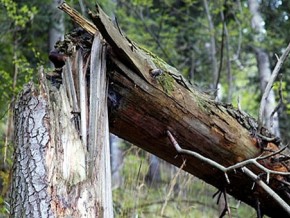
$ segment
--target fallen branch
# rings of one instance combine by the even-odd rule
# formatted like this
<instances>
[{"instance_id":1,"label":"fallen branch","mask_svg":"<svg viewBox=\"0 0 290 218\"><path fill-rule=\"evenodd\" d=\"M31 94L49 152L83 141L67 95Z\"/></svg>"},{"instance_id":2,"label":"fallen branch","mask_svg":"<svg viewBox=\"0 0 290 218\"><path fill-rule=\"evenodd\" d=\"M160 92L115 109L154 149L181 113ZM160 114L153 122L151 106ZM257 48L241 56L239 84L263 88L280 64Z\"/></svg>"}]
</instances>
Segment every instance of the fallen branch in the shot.
<instances>
[{"instance_id":1,"label":"fallen branch","mask_svg":"<svg viewBox=\"0 0 290 218\"><path fill-rule=\"evenodd\" d=\"M289 216L290 214L290 206L276 193L265 183L256 175L250 170L246 167L244 167L243 166L242 171L252 179L272 197L287 213Z\"/></svg>"},{"instance_id":2,"label":"fallen branch","mask_svg":"<svg viewBox=\"0 0 290 218\"><path fill-rule=\"evenodd\" d=\"M278 153L274 152L273 154L255 158L244 161L236 164L229 167L225 167L214 161L201 155L196 152L184 149L181 148L169 130L167 130L167 134L172 144L175 148L178 153L190 155L203 161L220 170L225 173L225 176L228 183L230 183L230 181L227 174L228 171L233 170L240 168L242 171L244 173L252 179L271 196L272 196L277 203L290 215L290 206L277 194L265 183L261 180L259 176L255 175L252 171L247 168L246 165L251 164L253 164L261 169L267 173L267 183L269 183L269 175L270 173L275 174L286 175L290 175L290 173L288 172L282 172L270 170L266 168L257 162L257 160L267 158ZM286 148L283 148L280 150L276 152L282 152L280 151L285 149Z\"/></svg>"},{"instance_id":3,"label":"fallen branch","mask_svg":"<svg viewBox=\"0 0 290 218\"><path fill-rule=\"evenodd\" d=\"M184 149L181 148L169 130L167 130L167 134L175 148L178 153L190 155L195 157L211 165L225 173L225 177L226 177L228 183L230 183L229 178L228 180L227 172L240 168L241 168L247 165L252 164L256 166L262 170L267 174L267 183L269 183L269 178L270 174L275 174L282 175L287 176L285 175L290 175L290 172L284 172L276 171L268 169L259 163L258 160L260 160L268 158L277 154L280 153L288 147L286 146L285 146L279 150L265 156L258 156L258 157L246 160L230 166L231 167L225 167L222 165L210 159L203 156L196 152Z\"/></svg>"}]
</instances>

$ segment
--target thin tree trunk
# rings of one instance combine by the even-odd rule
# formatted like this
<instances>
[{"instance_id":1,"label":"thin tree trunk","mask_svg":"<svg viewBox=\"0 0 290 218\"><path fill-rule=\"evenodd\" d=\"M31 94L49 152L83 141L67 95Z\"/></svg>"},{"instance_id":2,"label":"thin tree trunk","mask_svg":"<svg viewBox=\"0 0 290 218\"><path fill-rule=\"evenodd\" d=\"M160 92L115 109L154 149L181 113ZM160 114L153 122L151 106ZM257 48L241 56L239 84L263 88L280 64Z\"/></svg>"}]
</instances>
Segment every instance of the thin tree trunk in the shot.
<instances>
[{"instance_id":1,"label":"thin tree trunk","mask_svg":"<svg viewBox=\"0 0 290 218\"><path fill-rule=\"evenodd\" d=\"M60 40L63 40L64 32L65 34L64 20L64 16L62 12L57 8L60 3L64 1L60 0L51 0L50 10L51 12L51 19L49 31L49 49L50 51L54 49L55 43Z\"/></svg>"},{"instance_id":2,"label":"thin tree trunk","mask_svg":"<svg viewBox=\"0 0 290 218\"><path fill-rule=\"evenodd\" d=\"M260 87L261 93L263 93L270 78L271 74L271 70L270 65L269 56L263 49L259 48L255 47L257 48L254 48L256 56L258 66L260 81ZM274 114L272 118L271 117L272 112L274 111L277 104L276 100L275 99L275 95L273 90L271 90L269 95L267 99L267 106L265 107L264 114L264 125L274 133L275 135L280 137L279 122L279 120L277 112Z\"/></svg>"},{"instance_id":3,"label":"thin tree trunk","mask_svg":"<svg viewBox=\"0 0 290 218\"><path fill-rule=\"evenodd\" d=\"M147 182L149 186L154 186L156 187L161 181L161 177L160 162L159 158L152 154L149 154L149 167L148 171L146 175L146 182Z\"/></svg>"},{"instance_id":4,"label":"thin tree trunk","mask_svg":"<svg viewBox=\"0 0 290 218\"><path fill-rule=\"evenodd\" d=\"M253 48L255 52L259 73L260 83L260 87L261 93L263 93L270 78L271 74L270 62L268 53L261 48L254 46ZM265 40L266 35L266 31L264 25L265 23L259 11L259 4L257 0L248 0L249 8L252 15L252 29L256 32L255 37L255 41L260 43ZM273 116L271 121L271 113L275 110L276 104L275 95L273 90L271 90L269 95L267 99L267 106L264 111L264 122L263 124L277 136L280 137L279 120L277 111Z\"/></svg>"},{"instance_id":5,"label":"thin tree trunk","mask_svg":"<svg viewBox=\"0 0 290 218\"><path fill-rule=\"evenodd\" d=\"M122 141L121 139L116 136L112 134L110 136L111 160L112 176L112 189L118 188L122 185L123 181L123 178L121 172L123 164L123 153L121 149L120 148L120 144Z\"/></svg>"},{"instance_id":6,"label":"thin tree trunk","mask_svg":"<svg viewBox=\"0 0 290 218\"><path fill-rule=\"evenodd\" d=\"M212 79L213 88L216 89L218 88L219 79L218 70L218 64L216 56L216 45L215 36L214 32L215 32L213 23L211 15L209 10L209 6L207 0L203 0L203 2L204 6L208 21L209 26L210 42L210 53L212 69L212 75L213 81Z\"/></svg>"}]
</instances>

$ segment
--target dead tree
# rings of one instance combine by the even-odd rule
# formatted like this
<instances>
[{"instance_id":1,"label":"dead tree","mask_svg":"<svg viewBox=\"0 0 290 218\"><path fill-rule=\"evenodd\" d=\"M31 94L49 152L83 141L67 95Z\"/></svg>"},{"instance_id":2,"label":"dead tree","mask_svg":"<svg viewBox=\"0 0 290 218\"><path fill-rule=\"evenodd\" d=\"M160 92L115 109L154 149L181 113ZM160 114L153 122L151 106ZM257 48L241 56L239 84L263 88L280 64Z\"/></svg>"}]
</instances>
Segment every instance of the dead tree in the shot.
<instances>
[{"instance_id":1,"label":"dead tree","mask_svg":"<svg viewBox=\"0 0 290 218\"><path fill-rule=\"evenodd\" d=\"M150 52L131 41L104 13L98 5L95 13L89 12L93 23L86 20L65 3L60 6L81 28L74 31L56 46L66 65L50 76L53 86L46 85L46 80L41 78L39 87L27 86L18 100L15 116L16 148L12 191L11 214L30 214L33 207L39 214L44 210L49 214L93 216L103 214L110 209L110 197L104 194L111 191L106 182L110 180L108 174L109 166L107 157L99 157L108 154L107 138L108 132L104 116L109 118L109 128L111 132L155 155L179 167L221 190L254 207L259 203L258 212L275 217L289 217L289 175L285 148L279 147L279 140L265 128L258 125L253 118L241 110L216 102L210 97L189 84L178 71ZM99 45L108 48L99 55L100 61L96 64L95 42L98 38ZM102 106L106 102L106 83L108 87L108 115ZM40 156L36 156L33 146L37 146ZM95 71L99 72L99 78L94 76ZM37 112L41 114L32 117ZM62 74L62 81L58 78ZM91 203L85 205L86 200Z\"/></svg>"}]
</instances>

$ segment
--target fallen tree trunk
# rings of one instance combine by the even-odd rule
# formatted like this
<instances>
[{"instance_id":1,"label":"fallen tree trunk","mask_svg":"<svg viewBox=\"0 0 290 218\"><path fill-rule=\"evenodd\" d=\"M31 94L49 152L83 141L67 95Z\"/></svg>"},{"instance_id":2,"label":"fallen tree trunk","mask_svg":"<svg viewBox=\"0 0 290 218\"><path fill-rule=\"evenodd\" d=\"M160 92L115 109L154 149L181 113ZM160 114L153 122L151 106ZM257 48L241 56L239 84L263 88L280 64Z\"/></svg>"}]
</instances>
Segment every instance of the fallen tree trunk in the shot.
<instances>
[{"instance_id":1,"label":"fallen tree trunk","mask_svg":"<svg viewBox=\"0 0 290 218\"><path fill-rule=\"evenodd\" d=\"M238 171L229 173L230 185L226 180L225 174L208 164L188 155L178 155L166 135L166 131L170 130L182 148L197 152L202 155L215 161L224 166L228 166L257 156L262 153L262 147L277 148L275 144L263 140L256 135L258 126L255 120L246 114L227 105L223 105L214 101L208 96L191 87L186 82L176 70L145 50L139 47L125 37L118 28L114 27L106 15L97 6L97 14L91 13L92 20L112 49L109 57L115 65L111 66L112 71L108 75L110 79L110 89L117 97L117 105L111 109L110 118L110 131L136 145L179 167L185 159L186 161L184 169L192 174L222 190L226 189L233 196L255 207L260 202L263 213L277 217L284 216L288 213L280 209L280 205L274 200L265 191L258 187L252 190L253 180L246 177L244 173ZM277 177L271 177L270 186L289 203L289 197ZM269 168L287 171L285 167L278 163L271 163ZM157 69L164 72L157 80L151 72ZM265 128L261 133L269 138L273 137ZM258 173L257 169L253 168L254 172Z\"/></svg>"},{"instance_id":2,"label":"fallen tree trunk","mask_svg":"<svg viewBox=\"0 0 290 218\"><path fill-rule=\"evenodd\" d=\"M230 166L239 162L262 155L262 148L278 150L278 145L271 134L264 128L259 133L257 124L254 119L242 111L235 109L230 105L223 105L213 100L208 96L189 85L176 69L168 65L164 61L137 45L125 36L118 26L113 24L97 5L97 13L89 12L93 22L108 44L108 57L111 61L107 74L110 82L109 93L110 111L109 115L110 131L132 143L179 167L186 161L184 170L196 176L221 190L225 190L230 194L254 207L259 203L261 211L271 216L281 217L289 213L289 208L281 211L281 204L270 197L263 189L258 186L253 190L253 180L249 178L240 170L228 172L228 182L225 174L209 164L189 155L179 155L166 134L169 129L181 147L198 153L225 166ZM288 180L280 176L271 176L269 186L289 204L290 200L288 190L282 182ZM268 168L285 172L289 170L280 163L272 163L270 158L262 161ZM84 29L87 24L78 16L67 9L68 5L64 4L60 7L71 16L73 20L81 25ZM255 166L248 166L257 174L262 173ZM89 33L94 34L90 23Z\"/></svg>"}]
</instances>

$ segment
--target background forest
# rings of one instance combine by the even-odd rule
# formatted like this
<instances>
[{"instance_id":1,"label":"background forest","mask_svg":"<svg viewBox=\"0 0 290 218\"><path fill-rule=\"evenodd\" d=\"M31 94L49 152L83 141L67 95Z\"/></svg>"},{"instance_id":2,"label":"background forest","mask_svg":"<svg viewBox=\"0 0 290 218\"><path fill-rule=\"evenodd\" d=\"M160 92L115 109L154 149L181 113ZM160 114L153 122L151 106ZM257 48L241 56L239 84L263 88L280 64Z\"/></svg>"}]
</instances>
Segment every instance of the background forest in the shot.
<instances>
[{"instance_id":1,"label":"background forest","mask_svg":"<svg viewBox=\"0 0 290 218\"><path fill-rule=\"evenodd\" d=\"M238 106L251 115L257 117L261 95L277 60L290 41L289 31L290 25L289 19L290 1L283 0L157 0L98 0L97 2L129 38L151 51L179 70L191 83L220 101ZM13 128L12 111L15 98L25 83L38 80L37 69L43 65L48 73L52 68L47 55L56 42L75 27L63 13L57 9L58 0L0 0L0 82L0 149L0 217L6 217L8 213L9 170L12 164L13 144ZM222 204L216 205L217 199L212 197L217 190L194 177L162 161L156 157L111 135L111 147L114 212L116 217L218 217L223 208ZM289 96L290 86L290 60L283 64L279 80L274 85L265 113L265 117L272 117L265 123L274 133L282 138L285 143L289 142L290 112ZM233 217L256 217L255 210L244 204L230 198L230 204ZM67 0L66 2L87 17L87 9L94 10L95 1L85 0ZM271 114L275 110L276 114Z\"/></svg>"}]
</instances>

